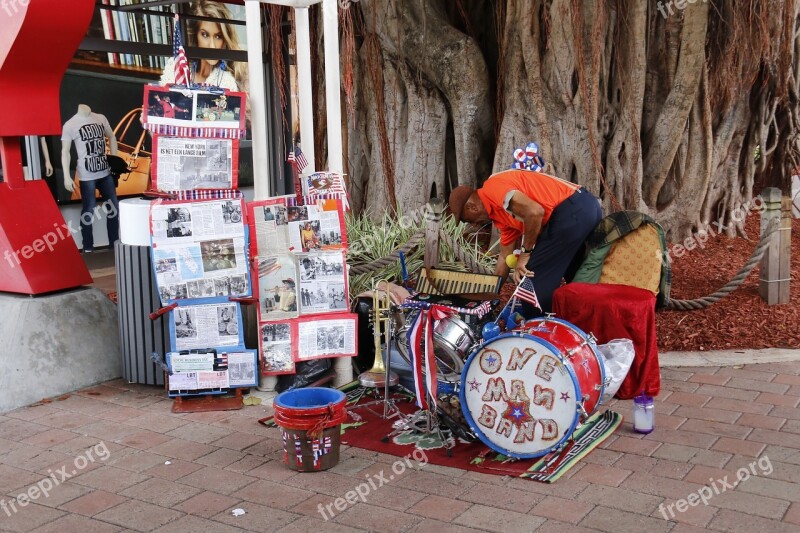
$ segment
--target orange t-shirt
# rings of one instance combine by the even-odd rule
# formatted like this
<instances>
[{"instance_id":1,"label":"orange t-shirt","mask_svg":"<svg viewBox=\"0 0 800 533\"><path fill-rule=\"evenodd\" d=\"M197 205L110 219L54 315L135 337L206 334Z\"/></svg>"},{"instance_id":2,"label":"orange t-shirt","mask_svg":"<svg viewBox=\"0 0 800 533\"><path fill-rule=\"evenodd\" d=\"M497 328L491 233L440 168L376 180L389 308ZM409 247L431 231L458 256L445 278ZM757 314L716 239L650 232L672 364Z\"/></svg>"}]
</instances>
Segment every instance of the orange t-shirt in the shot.
<instances>
[{"instance_id":1,"label":"orange t-shirt","mask_svg":"<svg viewBox=\"0 0 800 533\"><path fill-rule=\"evenodd\" d=\"M542 226L546 224L555 208L579 189L578 185L540 172L511 169L491 175L477 192L492 221L500 232L501 244L505 246L512 244L523 234L524 227L522 221L515 218L506 208L506 199L510 191L518 191L525 195L542 206L544 210Z\"/></svg>"}]
</instances>

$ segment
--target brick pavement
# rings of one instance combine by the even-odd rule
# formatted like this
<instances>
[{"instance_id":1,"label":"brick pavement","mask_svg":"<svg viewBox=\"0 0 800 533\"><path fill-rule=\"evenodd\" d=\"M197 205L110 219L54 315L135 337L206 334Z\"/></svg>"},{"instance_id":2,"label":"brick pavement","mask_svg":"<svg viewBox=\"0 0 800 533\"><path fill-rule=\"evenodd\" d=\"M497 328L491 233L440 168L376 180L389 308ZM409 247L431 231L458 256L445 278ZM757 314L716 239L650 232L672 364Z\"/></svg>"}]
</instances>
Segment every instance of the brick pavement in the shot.
<instances>
[{"instance_id":1,"label":"brick pavement","mask_svg":"<svg viewBox=\"0 0 800 533\"><path fill-rule=\"evenodd\" d=\"M408 471L367 496L367 500L338 511L330 504L367 479L389 469L395 457L343 446L340 464L325 473L297 474L281 463L282 447L277 430L264 428L255 422L271 410L261 405L237 411L175 415L161 389L112 381L42 405L28 407L0 415L0 531L310 531L533 531L681 532L700 531L800 531L800 365L794 362L736 367L662 368L663 390L657 401L656 431L644 437L631 429L631 401L617 401L611 406L627 418L618 431L563 478L551 485L430 465ZM59 482L46 497L28 489L52 474ZM246 509L245 516L233 517L233 508ZM14 499L28 490L33 501ZM318 509L332 508L326 522ZM740 475L744 481L729 487Z\"/></svg>"}]
</instances>

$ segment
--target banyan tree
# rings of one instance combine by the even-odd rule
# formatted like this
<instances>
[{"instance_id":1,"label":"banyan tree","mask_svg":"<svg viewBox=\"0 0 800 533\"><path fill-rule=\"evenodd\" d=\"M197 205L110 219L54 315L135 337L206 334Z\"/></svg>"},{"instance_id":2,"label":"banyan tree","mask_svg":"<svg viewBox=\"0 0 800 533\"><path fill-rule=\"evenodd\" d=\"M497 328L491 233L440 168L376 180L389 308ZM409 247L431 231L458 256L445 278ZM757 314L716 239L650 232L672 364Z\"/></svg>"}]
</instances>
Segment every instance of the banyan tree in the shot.
<instances>
[{"instance_id":1,"label":"banyan tree","mask_svg":"<svg viewBox=\"0 0 800 533\"><path fill-rule=\"evenodd\" d=\"M675 240L712 221L723 220L732 233L742 228L729 217L766 184L787 189L792 171L798 164L799 1L785 0L341 0L342 96L346 111L346 168L355 210L407 212L423 205L431 196L443 197L458 184L476 185L492 173L510 167L514 148L536 140L548 165L546 171L588 187L602 198L607 210L632 209L651 214ZM324 143L318 138L317 156L324 158Z\"/></svg>"}]
</instances>

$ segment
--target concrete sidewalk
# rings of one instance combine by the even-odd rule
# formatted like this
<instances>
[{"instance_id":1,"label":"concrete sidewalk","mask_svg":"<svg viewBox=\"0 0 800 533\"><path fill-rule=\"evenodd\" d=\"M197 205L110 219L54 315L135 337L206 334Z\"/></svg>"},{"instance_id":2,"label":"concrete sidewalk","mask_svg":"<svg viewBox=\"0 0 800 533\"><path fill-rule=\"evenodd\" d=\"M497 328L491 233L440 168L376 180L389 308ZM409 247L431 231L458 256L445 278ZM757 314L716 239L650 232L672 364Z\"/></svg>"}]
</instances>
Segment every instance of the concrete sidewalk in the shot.
<instances>
[{"instance_id":1,"label":"concrete sidewalk","mask_svg":"<svg viewBox=\"0 0 800 533\"><path fill-rule=\"evenodd\" d=\"M615 401L611 407L627 418L615 434L553 485L429 465L407 470L374 490L361 502L329 514L323 509L368 479L390 472L395 457L343 446L340 465L327 472L300 475L283 466L280 433L256 423L272 410L263 406L246 407L240 411L175 415L162 389L113 381L41 405L28 407L0 415L0 494L0 531L276 531L524 531L691 532L705 528L716 531L799 531L800 523L800 363L782 362L729 367L705 366L662 368L662 392L657 401L656 431L643 437L631 429L631 401ZM247 513L236 518L230 512L239 507Z\"/></svg>"}]
</instances>

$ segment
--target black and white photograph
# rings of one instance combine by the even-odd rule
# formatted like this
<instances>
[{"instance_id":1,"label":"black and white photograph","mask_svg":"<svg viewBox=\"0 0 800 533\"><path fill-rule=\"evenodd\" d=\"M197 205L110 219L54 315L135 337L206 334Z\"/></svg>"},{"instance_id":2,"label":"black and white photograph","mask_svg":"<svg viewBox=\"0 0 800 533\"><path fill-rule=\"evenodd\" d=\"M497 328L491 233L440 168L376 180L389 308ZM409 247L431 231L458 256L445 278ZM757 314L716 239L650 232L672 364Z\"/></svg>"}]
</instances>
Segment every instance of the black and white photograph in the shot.
<instances>
[{"instance_id":1,"label":"black and white photograph","mask_svg":"<svg viewBox=\"0 0 800 533\"><path fill-rule=\"evenodd\" d=\"M287 342L278 342L274 343L263 343L262 347L263 361L263 371L270 373L291 373L294 369L294 363L292 355L291 343Z\"/></svg>"},{"instance_id":2,"label":"black and white photograph","mask_svg":"<svg viewBox=\"0 0 800 533\"><path fill-rule=\"evenodd\" d=\"M173 313L176 335L176 337L180 339L193 338L197 337L197 327L195 323L193 310L186 308L178 308Z\"/></svg>"},{"instance_id":3,"label":"black and white photograph","mask_svg":"<svg viewBox=\"0 0 800 533\"><path fill-rule=\"evenodd\" d=\"M200 298L203 296L202 292L201 281L203 280L196 280L187 282L188 298Z\"/></svg>"},{"instance_id":4,"label":"black and white photograph","mask_svg":"<svg viewBox=\"0 0 800 533\"><path fill-rule=\"evenodd\" d=\"M171 300L184 299L188 298L188 291L187 287L185 283L178 284L169 285L170 297Z\"/></svg>"},{"instance_id":5,"label":"black and white photograph","mask_svg":"<svg viewBox=\"0 0 800 533\"><path fill-rule=\"evenodd\" d=\"M286 206L282 206L278 205L280 206L275 206L275 221L276 225L280 226L284 226L288 224L288 211Z\"/></svg>"},{"instance_id":6,"label":"black and white photograph","mask_svg":"<svg viewBox=\"0 0 800 533\"><path fill-rule=\"evenodd\" d=\"M249 293L248 287L247 278L245 274L230 276L230 290L229 295L239 296L241 295L245 295Z\"/></svg>"},{"instance_id":7,"label":"black and white photograph","mask_svg":"<svg viewBox=\"0 0 800 533\"><path fill-rule=\"evenodd\" d=\"M155 269L157 274L162 274L170 272L177 272L177 260L173 257L174 258L156 259L155 262Z\"/></svg>"},{"instance_id":8,"label":"black and white photograph","mask_svg":"<svg viewBox=\"0 0 800 533\"><path fill-rule=\"evenodd\" d=\"M170 238L175 237L186 237L192 235L191 220L191 215L188 209L184 208L169 208L166 221L167 225L166 237Z\"/></svg>"},{"instance_id":9,"label":"black and white photograph","mask_svg":"<svg viewBox=\"0 0 800 533\"><path fill-rule=\"evenodd\" d=\"M333 353L343 351L345 347L345 341L344 337L345 333L345 328L342 326L330 326L328 327L319 327L317 330L317 345L319 350Z\"/></svg>"},{"instance_id":10,"label":"black and white photograph","mask_svg":"<svg viewBox=\"0 0 800 533\"><path fill-rule=\"evenodd\" d=\"M242 207L240 201L227 201L222 205L224 223L229 224L238 224L242 222Z\"/></svg>"},{"instance_id":11,"label":"black and white photograph","mask_svg":"<svg viewBox=\"0 0 800 533\"><path fill-rule=\"evenodd\" d=\"M239 336L239 326L238 322L237 309L235 305L231 305L229 306L222 306L218 307L217 312L218 329L220 337L231 336Z\"/></svg>"},{"instance_id":12,"label":"black and white photograph","mask_svg":"<svg viewBox=\"0 0 800 533\"><path fill-rule=\"evenodd\" d=\"M301 281L320 280L342 280L344 273L344 259L341 253L333 253L311 254L301 256L298 258L300 266Z\"/></svg>"},{"instance_id":13,"label":"black and white photograph","mask_svg":"<svg viewBox=\"0 0 800 533\"><path fill-rule=\"evenodd\" d=\"M228 358L228 374L230 387L254 386L257 385L256 366L256 350L243 352L230 352L227 354Z\"/></svg>"},{"instance_id":14,"label":"black and white photograph","mask_svg":"<svg viewBox=\"0 0 800 533\"><path fill-rule=\"evenodd\" d=\"M261 332L262 330L262 340L265 342L286 342L290 341L290 325L287 323L268 323L262 325Z\"/></svg>"},{"instance_id":15,"label":"black and white photograph","mask_svg":"<svg viewBox=\"0 0 800 533\"><path fill-rule=\"evenodd\" d=\"M263 206L262 209L263 221L275 221L275 206Z\"/></svg>"},{"instance_id":16,"label":"black and white photograph","mask_svg":"<svg viewBox=\"0 0 800 533\"><path fill-rule=\"evenodd\" d=\"M313 281L309 282L301 283L299 298L301 306L300 311L304 314L336 311L348 308L347 298L344 283L336 283Z\"/></svg>"},{"instance_id":17,"label":"black and white photograph","mask_svg":"<svg viewBox=\"0 0 800 533\"><path fill-rule=\"evenodd\" d=\"M201 254L204 272L210 272L220 270L237 268L236 257L233 239L218 239L220 240L204 241L200 241Z\"/></svg>"},{"instance_id":18,"label":"black and white photograph","mask_svg":"<svg viewBox=\"0 0 800 533\"><path fill-rule=\"evenodd\" d=\"M226 296L231 294L231 290L230 277L226 276L222 276L214 279L214 291L216 296Z\"/></svg>"}]
</instances>

